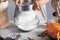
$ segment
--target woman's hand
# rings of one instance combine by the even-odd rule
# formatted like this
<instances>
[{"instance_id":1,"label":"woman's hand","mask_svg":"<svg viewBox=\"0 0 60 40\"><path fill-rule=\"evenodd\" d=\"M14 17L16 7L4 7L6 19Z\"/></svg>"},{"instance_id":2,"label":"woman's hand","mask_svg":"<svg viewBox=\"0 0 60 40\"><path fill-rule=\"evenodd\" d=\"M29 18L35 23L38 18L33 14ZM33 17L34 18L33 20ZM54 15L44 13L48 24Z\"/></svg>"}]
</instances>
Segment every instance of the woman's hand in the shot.
<instances>
[{"instance_id":1,"label":"woman's hand","mask_svg":"<svg viewBox=\"0 0 60 40\"><path fill-rule=\"evenodd\" d=\"M40 7L38 2L36 1L38 0L33 0L33 10L40 10Z\"/></svg>"},{"instance_id":2,"label":"woman's hand","mask_svg":"<svg viewBox=\"0 0 60 40\"><path fill-rule=\"evenodd\" d=\"M24 0L15 0L15 4L19 6L20 5L22 5L23 1Z\"/></svg>"},{"instance_id":3,"label":"woman's hand","mask_svg":"<svg viewBox=\"0 0 60 40\"><path fill-rule=\"evenodd\" d=\"M33 0L33 9L36 10L40 10L40 6L42 6L46 4L46 2L47 4L49 0Z\"/></svg>"}]
</instances>

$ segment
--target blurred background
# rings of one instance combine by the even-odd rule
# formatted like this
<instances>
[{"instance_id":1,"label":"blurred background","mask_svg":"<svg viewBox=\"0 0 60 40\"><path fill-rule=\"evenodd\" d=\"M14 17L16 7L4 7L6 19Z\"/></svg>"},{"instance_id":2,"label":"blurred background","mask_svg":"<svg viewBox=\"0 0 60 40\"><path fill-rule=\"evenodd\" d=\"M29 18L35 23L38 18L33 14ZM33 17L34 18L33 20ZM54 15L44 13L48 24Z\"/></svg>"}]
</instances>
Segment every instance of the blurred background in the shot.
<instances>
[{"instance_id":1,"label":"blurred background","mask_svg":"<svg viewBox=\"0 0 60 40\"><path fill-rule=\"evenodd\" d=\"M9 5L8 12L9 20L12 21L14 20L14 14L15 8L15 4L13 0L9 0ZM52 15L52 14L54 11L52 7L51 6L51 0L49 0L49 1L46 5L47 10L46 8L47 12L47 16L48 20L52 19L56 19L57 18Z\"/></svg>"}]
</instances>

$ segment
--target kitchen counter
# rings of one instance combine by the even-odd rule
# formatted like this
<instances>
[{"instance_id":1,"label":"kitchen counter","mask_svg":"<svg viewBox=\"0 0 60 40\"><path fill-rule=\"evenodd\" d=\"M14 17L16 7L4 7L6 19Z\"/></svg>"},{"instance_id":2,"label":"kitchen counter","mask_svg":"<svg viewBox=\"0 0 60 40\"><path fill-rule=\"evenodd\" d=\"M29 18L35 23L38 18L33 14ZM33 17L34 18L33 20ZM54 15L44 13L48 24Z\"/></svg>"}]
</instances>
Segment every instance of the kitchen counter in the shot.
<instances>
[{"instance_id":1,"label":"kitchen counter","mask_svg":"<svg viewBox=\"0 0 60 40\"><path fill-rule=\"evenodd\" d=\"M15 22L10 22L10 26L8 28L0 30L0 35L5 38L9 37L13 37L10 35L16 34L20 34L21 35L21 39L27 39L29 37L34 38L36 40L44 40L47 39L45 40L49 39L48 36L44 37L39 37L37 36L39 32L41 32L45 30L45 26L43 25L41 25L38 27L29 32L25 32L21 30L18 28L17 27L14 23ZM15 37L15 36L14 35L14 37Z\"/></svg>"}]
</instances>

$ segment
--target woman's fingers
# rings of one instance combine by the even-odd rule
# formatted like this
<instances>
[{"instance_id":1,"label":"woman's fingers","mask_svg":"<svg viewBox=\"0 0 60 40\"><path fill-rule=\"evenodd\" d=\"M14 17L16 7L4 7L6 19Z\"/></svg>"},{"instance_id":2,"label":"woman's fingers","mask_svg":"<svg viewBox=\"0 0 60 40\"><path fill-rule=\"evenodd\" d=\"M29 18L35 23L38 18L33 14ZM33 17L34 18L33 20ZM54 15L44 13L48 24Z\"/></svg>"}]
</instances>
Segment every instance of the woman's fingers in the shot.
<instances>
[{"instance_id":1,"label":"woman's fingers","mask_svg":"<svg viewBox=\"0 0 60 40\"><path fill-rule=\"evenodd\" d=\"M37 0L34 1L34 0L33 1L33 10L40 10L40 7L38 2L37 1Z\"/></svg>"},{"instance_id":2,"label":"woman's fingers","mask_svg":"<svg viewBox=\"0 0 60 40\"><path fill-rule=\"evenodd\" d=\"M15 4L18 5L18 1L20 0L15 0Z\"/></svg>"},{"instance_id":3,"label":"woman's fingers","mask_svg":"<svg viewBox=\"0 0 60 40\"><path fill-rule=\"evenodd\" d=\"M38 10L40 10L40 6L46 5L45 4L49 1L47 0L33 0L33 5L34 3L33 8L33 9Z\"/></svg>"},{"instance_id":4,"label":"woman's fingers","mask_svg":"<svg viewBox=\"0 0 60 40\"><path fill-rule=\"evenodd\" d=\"M15 0L15 4L19 6L20 5L22 5L23 1L24 0Z\"/></svg>"},{"instance_id":5,"label":"woman's fingers","mask_svg":"<svg viewBox=\"0 0 60 40\"><path fill-rule=\"evenodd\" d=\"M20 0L19 4L20 3L21 6L23 4L24 0Z\"/></svg>"}]
</instances>

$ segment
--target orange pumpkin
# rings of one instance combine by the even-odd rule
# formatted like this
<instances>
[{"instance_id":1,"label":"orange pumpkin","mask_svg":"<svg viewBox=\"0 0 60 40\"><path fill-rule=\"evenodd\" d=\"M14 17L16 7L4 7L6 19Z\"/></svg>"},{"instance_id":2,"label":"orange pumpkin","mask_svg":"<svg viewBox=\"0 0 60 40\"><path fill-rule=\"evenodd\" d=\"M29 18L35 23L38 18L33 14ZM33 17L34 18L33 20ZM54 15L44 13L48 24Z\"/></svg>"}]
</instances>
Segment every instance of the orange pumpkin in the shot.
<instances>
[{"instance_id":1,"label":"orange pumpkin","mask_svg":"<svg viewBox=\"0 0 60 40\"><path fill-rule=\"evenodd\" d=\"M60 29L60 25L58 23L54 22L51 22L47 24L47 31L48 35L52 37L53 38L57 38L57 33Z\"/></svg>"}]
</instances>

